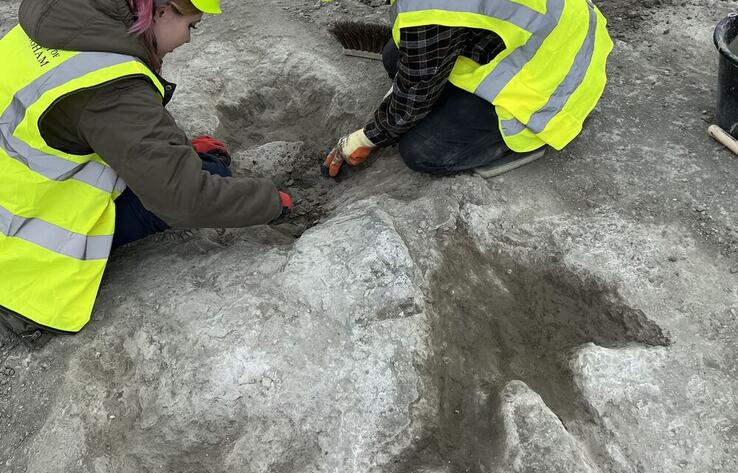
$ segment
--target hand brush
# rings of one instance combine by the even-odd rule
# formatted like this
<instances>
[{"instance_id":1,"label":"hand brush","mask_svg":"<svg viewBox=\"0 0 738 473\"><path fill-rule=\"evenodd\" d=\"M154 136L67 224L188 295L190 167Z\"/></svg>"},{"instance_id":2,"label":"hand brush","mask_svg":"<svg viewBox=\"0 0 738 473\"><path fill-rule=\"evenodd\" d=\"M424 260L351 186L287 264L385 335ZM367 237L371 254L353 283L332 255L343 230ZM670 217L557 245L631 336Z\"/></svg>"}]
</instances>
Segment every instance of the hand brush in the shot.
<instances>
[{"instance_id":1,"label":"hand brush","mask_svg":"<svg viewBox=\"0 0 738 473\"><path fill-rule=\"evenodd\" d=\"M341 21L335 23L328 31L336 38L343 47L343 54L350 56L354 56L372 59L381 60L383 49L392 36L392 30L390 26L385 24L376 24L354 21Z\"/></svg>"}]
</instances>

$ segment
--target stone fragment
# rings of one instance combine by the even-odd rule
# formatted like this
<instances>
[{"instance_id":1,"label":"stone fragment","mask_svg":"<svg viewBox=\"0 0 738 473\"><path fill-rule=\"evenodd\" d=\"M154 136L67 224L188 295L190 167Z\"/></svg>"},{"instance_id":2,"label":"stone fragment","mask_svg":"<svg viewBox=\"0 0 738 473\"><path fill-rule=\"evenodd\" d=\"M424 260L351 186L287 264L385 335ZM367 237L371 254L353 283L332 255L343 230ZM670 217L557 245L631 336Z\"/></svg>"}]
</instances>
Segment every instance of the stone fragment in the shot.
<instances>
[{"instance_id":1,"label":"stone fragment","mask_svg":"<svg viewBox=\"0 0 738 473\"><path fill-rule=\"evenodd\" d=\"M587 454L585 449L566 429L559 419L546 405L538 394L533 391L522 381L511 381L502 389L500 411L504 430L503 435L504 441L500 472L551 473L599 473L600 471Z\"/></svg>"}]
</instances>

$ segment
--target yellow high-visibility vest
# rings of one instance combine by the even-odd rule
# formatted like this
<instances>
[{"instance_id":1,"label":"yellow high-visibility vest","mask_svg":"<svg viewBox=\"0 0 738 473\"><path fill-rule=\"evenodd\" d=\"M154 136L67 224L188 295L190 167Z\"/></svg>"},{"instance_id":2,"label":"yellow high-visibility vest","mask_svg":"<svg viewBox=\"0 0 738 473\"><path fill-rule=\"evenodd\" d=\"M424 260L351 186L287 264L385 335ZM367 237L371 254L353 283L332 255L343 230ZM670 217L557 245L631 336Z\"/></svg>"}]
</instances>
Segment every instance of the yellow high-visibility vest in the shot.
<instances>
[{"instance_id":1,"label":"yellow high-visibility vest","mask_svg":"<svg viewBox=\"0 0 738 473\"><path fill-rule=\"evenodd\" d=\"M580 133L584 121L600 99L606 83L606 59L614 46L607 32L605 18L590 0L392 0L391 17L394 41L399 46L401 28L434 25L475 28L492 31L501 37L506 48L488 64L479 64L467 57L459 57L450 76L451 83L488 101L495 106L503 139L511 149L518 152L532 151L547 144L560 150Z\"/></svg>"},{"instance_id":2,"label":"yellow high-visibility vest","mask_svg":"<svg viewBox=\"0 0 738 473\"><path fill-rule=\"evenodd\" d=\"M19 25L0 40L0 59L4 72L0 78L0 305L15 312L40 325L60 331L78 332L89 320L112 244L115 221L115 199L127 186L98 154L74 155L49 147L38 130L41 117L58 99L83 89L97 86L128 76L148 77L164 97L164 88L154 73L139 59L121 54L54 50L41 47L29 38Z\"/></svg>"}]
</instances>

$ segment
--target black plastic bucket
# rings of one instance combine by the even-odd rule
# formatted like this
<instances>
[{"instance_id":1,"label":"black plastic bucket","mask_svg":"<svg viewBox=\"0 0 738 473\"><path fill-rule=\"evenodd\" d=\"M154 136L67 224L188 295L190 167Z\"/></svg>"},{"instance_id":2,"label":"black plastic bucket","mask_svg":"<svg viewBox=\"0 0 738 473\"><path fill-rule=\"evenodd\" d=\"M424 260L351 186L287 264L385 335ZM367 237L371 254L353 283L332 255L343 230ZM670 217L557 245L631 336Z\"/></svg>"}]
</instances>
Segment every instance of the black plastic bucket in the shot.
<instances>
[{"instance_id":1,"label":"black plastic bucket","mask_svg":"<svg viewBox=\"0 0 738 473\"><path fill-rule=\"evenodd\" d=\"M738 13L733 13L718 23L714 33L714 41L720 55L718 77L718 91L716 115L716 123L732 135L738 137L738 55L731 50L730 46L738 35Z\"/></svg>"}]
</instances>

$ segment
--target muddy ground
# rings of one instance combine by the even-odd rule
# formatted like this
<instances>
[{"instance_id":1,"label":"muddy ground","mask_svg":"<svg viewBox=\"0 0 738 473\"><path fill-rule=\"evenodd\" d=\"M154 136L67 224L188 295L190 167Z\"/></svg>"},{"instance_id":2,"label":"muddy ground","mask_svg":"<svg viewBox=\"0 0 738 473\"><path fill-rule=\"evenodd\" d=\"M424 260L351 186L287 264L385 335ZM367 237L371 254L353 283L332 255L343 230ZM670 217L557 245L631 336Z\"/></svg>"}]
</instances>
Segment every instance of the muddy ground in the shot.
<instances>
[{"instance_id":1,"label":"muddy ground","mask_svg":"<svg viewBox=\"0 0 738 473\"><path fill-rule=\"evenodd\" d=\"M240 230L178 230L155 236L114 253L91 324L79 335L56 339L41 351L30 351L5 332L0 333L0 470L12 472L90 471L255 472L349 471L444 472L738 472L738 332L738 206L736 202L738 159L706 136L715 114L717 62L711 31L719 19L738 8L738 2L707 0L599 1L616 44L609 63L609 86L579 139L562 151L507 175L486 181L468 174L436 179L407 170L392 147L384 150L366 166L334 181L320 177L319 163L338 137L362 125L390 84L378 62L344 57L325 28L338 19L386 20L383 2L285 0L271 3L224 1L225 16L207 19L190 45L170 58L164 76L180 84L171 110L189 134L212 133L230 143L237 175L268 175L298 199L293 225ZM12 27L17 0L0 2L0 33Z\"/></svg>"}]
</instances>

